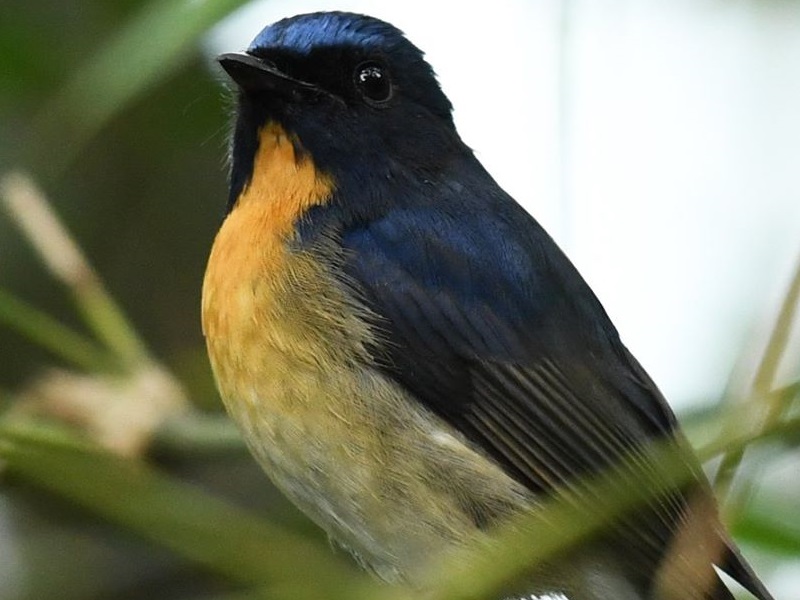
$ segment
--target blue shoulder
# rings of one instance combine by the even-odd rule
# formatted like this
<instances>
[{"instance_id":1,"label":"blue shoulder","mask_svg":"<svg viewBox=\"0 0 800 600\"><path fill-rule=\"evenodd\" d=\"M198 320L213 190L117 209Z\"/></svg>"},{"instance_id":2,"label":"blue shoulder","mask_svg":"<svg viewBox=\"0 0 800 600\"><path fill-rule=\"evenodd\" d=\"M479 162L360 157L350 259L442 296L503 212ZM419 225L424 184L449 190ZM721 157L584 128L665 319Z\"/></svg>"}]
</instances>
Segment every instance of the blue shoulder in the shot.
<instances>
[{"instance_id":1,"label":"blue shoulder","mask_svg":"<svg viewBox=\"0 0 800 600\"><path fill-rule=\"evenodd\" d=\"M530 489L545 489L548 484L515 458L520 453L543 468L557 469L563 479L607 464L615 456L585 452L580 441L589 431L566 432L552 424L566 422L573 411L590 411L603 428L616 428L620 448L629 448L648 436L670 431L674 420L654 385L628 353L599 302L568 259L537 222L488 178L475 180L468 174L448 181L401 187L402 197L385 191L391 203L372 202L369 213L355 211L340 202L313 210L302 233L309 244L315 237L333 242L337 250L334 270L376 318L375 364L427 406L485 449ZM515 436L499 439L475 420L481 411L498 411L495 417L525 424L522 442ZM545 440L554 448L569 448L575 463L551 465L538 450ZM522 444L515 450L502 445L513 438ZM383 195L369 193L365 196L380 199Z\"/></svg>"}]
</instances>

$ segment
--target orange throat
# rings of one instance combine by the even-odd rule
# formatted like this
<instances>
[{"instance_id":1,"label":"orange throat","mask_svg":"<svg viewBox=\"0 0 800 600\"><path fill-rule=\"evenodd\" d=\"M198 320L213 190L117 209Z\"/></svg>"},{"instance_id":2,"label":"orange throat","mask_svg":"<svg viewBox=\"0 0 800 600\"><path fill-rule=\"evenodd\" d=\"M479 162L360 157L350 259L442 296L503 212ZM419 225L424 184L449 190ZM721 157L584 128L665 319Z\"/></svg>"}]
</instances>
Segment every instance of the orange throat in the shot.
<instances>
[{"instance_id":1,"label":"orange throat","mask_svg":"<svg viewBox=\"0 0 800 600\"><path fill-rule=\"evenodd\" d=\"M257 287L266 293L270 287L280 287L280 281L288 276L290 256L287 246L293 237L295 224L310 207L325 204L330 198L333 187L330 178L318 171L308 155L298 156L289 135L276 123L268 123L261 129L251 177L217 234L210 255L203 284L202 321L204 334L210 338L228 338L232 328L253 317L253 293ZM261 297L258 304L269 305L270 297ZM270 282L265 291L262 284Z\"/></svg>"}]
</instances>

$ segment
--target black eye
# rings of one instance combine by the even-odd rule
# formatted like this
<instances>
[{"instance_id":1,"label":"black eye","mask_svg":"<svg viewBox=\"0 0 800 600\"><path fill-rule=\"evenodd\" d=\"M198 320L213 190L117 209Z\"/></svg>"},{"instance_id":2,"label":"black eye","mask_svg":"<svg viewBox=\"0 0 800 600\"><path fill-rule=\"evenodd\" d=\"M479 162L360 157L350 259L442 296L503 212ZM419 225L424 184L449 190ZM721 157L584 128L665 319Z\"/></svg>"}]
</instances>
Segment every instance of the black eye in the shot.
<instances>
[{"instance_id":1,"label":"black eye","mask_svg":"<svg viewBox=\"0 0 800 600\"><path fill-rule=\"evenodd\" d=\"M392 84L387 70L384 66L376 62L370 61L362 63L355 69L354 76L355 84L365 99L373 103L381 103L390 99L392 95Z\"/></svg>"}]
</instances>

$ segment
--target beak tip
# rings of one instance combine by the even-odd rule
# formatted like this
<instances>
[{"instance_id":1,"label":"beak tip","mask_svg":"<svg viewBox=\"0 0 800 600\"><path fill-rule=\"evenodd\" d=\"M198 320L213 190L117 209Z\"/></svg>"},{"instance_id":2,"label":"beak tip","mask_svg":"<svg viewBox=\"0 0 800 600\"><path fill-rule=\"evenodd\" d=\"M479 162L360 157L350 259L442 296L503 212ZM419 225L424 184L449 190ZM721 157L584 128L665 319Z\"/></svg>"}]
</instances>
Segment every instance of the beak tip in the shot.
<instances>
[{"instance_id":1,"label":"beak tip","mask_svg":"<svg viewBox=\"0 0 800 600\"><path fill-rule=\"evenodd\" d=\"M224 53L216 57L216 61L225 72L230 79L241 89L258 89L263 84L265 77L265 65L257 58L245 53Z\"/></svg>"},{"instance_id":2,"label":"beak tip","mask_svg":"<svg viewBox=\"0 0 800 600\"><path fill-rule=\"evenodd\" d=\"M225 53L217 56L215 60L229 75L233 76L233 72L243 65L248 63L247 59L249 55L237 53Z\"/></svg>"},{"instance_id":3,"label":"beak tip","mask_svg":"<svg viewBox=\"0 0 800 600\"><path fill-rule=\"evenodd\" d=\"M243 53L224 53L216 56L216 61L221 64L233 61L240 62L244 59L250 55Z\"/></svg>"},{"instance_id":4,"label":"beak tip","mask_svg":"<svg viewBox=\"0 0 800 600\"><path fill-rule=\"evenodd\" d=\"M246 91L280 93L285 94L296 91L300 88L312 88L313 86L291 77L277 68L274 64L245 52L246 53L225 53L216 57L216 61L239 88Z\"/></svg>"}]
</instances>

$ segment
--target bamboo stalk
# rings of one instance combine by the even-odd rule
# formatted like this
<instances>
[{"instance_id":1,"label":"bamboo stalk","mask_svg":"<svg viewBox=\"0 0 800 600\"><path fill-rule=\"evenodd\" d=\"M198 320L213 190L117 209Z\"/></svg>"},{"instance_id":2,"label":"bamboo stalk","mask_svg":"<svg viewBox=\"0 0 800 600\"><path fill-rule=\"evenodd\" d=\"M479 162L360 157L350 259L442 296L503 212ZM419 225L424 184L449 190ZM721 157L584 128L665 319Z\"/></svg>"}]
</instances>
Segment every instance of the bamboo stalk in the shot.
<instances>
[{"instance_id":1,"label":"bamboo stalk","mask_svg":"<svg viewBox=\"0 0 800 600\"><path fill-rule=\"evenodd\" d=\"M101 349L97 344L80 333L63 324L49 315L31 306L0 288L0 323L29 339L76 367L91 372L108 372L117 367L110 355Z\"/></svg>"},{"instance_id":2,"label":"bamboo stalk","mask_svg":"<svg viewBox=\"0 0 800 600\"><path fill-rule=\"evenodd\" d=\"M27 175L20 172L11 172L0 181L0 189L7 212L25 235L42 259L43 263L54 277L66 286L87 325L124 366L132 370L148 360L148 353L144 344L120 308L105 288L101 280L66 229L61 223L42 192Z\"/></svg>"}]
</instances>

